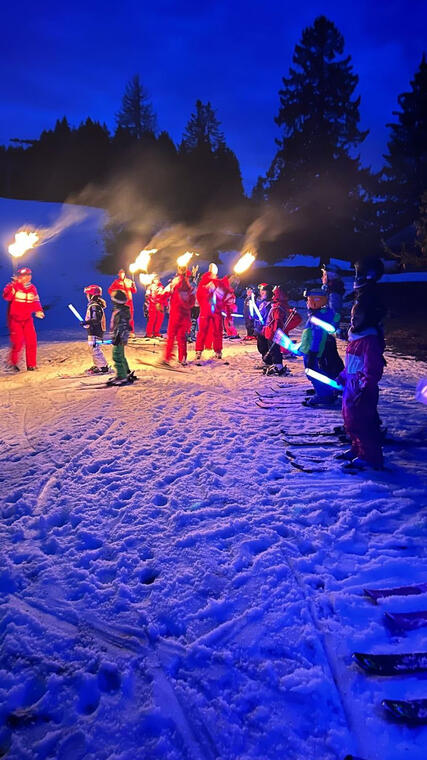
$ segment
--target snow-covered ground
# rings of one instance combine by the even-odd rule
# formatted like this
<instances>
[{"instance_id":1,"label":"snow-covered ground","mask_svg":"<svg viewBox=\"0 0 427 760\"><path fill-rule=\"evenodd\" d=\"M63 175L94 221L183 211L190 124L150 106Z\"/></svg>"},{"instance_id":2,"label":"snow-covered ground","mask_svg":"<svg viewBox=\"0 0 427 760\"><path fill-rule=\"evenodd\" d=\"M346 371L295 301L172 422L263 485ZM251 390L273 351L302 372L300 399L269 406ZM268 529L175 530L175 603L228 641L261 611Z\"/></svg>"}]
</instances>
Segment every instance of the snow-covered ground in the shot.
<instances>
[{"instance_id":1,"label":"snow-covered ground","mask_svg":"<svg viewBox=\"0 0 427 760\"><path fill-rule=\"evenodd\" d=\"M39 372L0 376L0 547L0 756L17 760L341 760L350 751L368 760L426 760L427 728L388 723L380 704L383 697L427 697L427 681L408 676L389 678L368 677L352 662L353 651L399 652L427 650L427 632L423 627L404 636L392 635L384 624L385 611L427 610L427 595L396 597L373 606L363 595L363 587L386 587L426 581L426 408L415 402L415 387L427 364L388 354L379 410L392 440L385 448L387 471L344 476L334 456L341 446L335 436L312 438L313 446L297 446L316 432L330 431L341 422L339 410L318 411L301 407L307 383L298 360L291 361L292 376L280 380L261 377L254 367L258 362L254 348L234 343L225 349L230 365L211 362L179 373L146 366L160 356L161 347L140 342L128 347L127 354L140 379L134 387L95 389L96 378L75 378L91 363L83 331L66 307L70 301L84 310L83 285L97 281L106 289L111 279L98 274L95 266L104 252L101 233L103 212L86 208L80 220L21 261L32 266L43 304L48 305L45 322L39 323ZM59 205L0 200L0 274L6 283L12 267L5 246L22 223L37 227L54 226L63 213ZM136 298L137 327L142 328L142 292ZM259 393L273 408L259 408ZM7 348L0 348L0 366L6 361ZM308 465L314 473L301 472L294 465Z\"/></svg>"},{"instance_id":2,"label":"snow-covered ground","mask_svg":"<svg viewBox=\"0 0 427 760\"><path fill-rule=\"evenodd\" d=\"M383 697L427 697L427 682L416 677L368 678L352 661L352 651L402 652L427 650L425 629L393 637L384 625L384 611L427 609L427 595L395 598L374 606L363 597L363 588L392 586L426 580L426 444L417 444L426 428L425 408L414 401L416 381L427 372L427 365L388 355L379 411L395 442L386 447L386 472L344 476L333 456L341 446L314 439L313 448L286 443L307 433L330 431L341 422L339 410L314 411L300 406L307 384L298 361L292 361L292 376L274 381L257 374L255 350L233 344L226 351L230 364L209 363L181 373L147 367L137 362L156 360L161 347L141 345L128 348L129 360L141 379L135 386L102 390L84 386L81 379L61 376L78 374L89 362L84 342L42 343L39 353L40 372L1 378L1 592L0 751L13 760L40 758L83 759L253 760L285 758L331 760L353 752L369 760L425 760L427 729L387 723L380 704ZM318 470L327 462L328 470L309 474L292 467L292 456ZM257 391L284 407L259 409Z\"/></svg>"}]
</instances>

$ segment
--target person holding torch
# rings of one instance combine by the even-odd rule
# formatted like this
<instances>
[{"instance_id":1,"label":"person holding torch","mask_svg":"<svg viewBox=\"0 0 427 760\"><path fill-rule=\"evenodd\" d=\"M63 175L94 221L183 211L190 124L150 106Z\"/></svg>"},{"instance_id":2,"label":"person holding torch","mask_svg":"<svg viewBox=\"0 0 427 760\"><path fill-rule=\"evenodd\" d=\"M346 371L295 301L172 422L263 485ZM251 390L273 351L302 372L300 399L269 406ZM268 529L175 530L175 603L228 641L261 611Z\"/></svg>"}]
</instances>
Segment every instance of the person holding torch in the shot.
<instances>
[{"instance_id":1,"label":"person holding torch","mask_svg":"<svg viewBox=\"0 0 427 760\"><path fill-rule=\"evenodd\" d=\"M26 350L26 363L28 372L36 369L37 361L37 338L33 320L33 313L38 318L44 318L44 314L36 288L32 282L32 271L27 267L21 267L6 286L3 291L3 298L9 303L8 312L8 323L11 344L10 361L10 368L16 371L20 371L19 362L24 345Z\"/></svg>"}]
</instances>

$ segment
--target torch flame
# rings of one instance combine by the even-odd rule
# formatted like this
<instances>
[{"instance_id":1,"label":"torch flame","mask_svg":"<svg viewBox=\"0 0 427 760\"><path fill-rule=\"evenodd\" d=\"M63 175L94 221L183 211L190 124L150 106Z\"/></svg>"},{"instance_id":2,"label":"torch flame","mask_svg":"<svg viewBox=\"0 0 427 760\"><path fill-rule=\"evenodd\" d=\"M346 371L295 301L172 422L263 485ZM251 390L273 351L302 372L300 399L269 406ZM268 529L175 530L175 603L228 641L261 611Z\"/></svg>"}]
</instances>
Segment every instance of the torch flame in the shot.
<instances>
[{"instance_id":1,"label":"torch flame","mask_svg":"<svg viewBox=\"0 0 427 760\"><path fill-rule=\"evenodd\" d=\"M178 267L182 267L187 266L193 256L198 255L193 252L191 252L187 251L177 259L177 263Z\"/></svg>"},{"instance_id":2,"label":"torch flame","mask_svg":"<svg viewBox=\"0 0 427 760\"><path fill-rule=\"evenodd\" d=\"M152 255L157 252L157 249L143 249L138 255L134 263L135 267L136 267L135 271L139 270L146 273L148 269Z\"/></svg>"},{"instance_id":3,"label":"torch flame","mask_svg":"<svg viewBox=\"0 0 427 760\"><path fill-rule=\"evenodd\" d=\"M25 254L25 252L35 247L35 246L39 240L39 236L36 232L32 232L20 231L15 234L15 242L9 245L8 250L10 254L14 257L18 258Z\"/></svg>"},{"instance_id":4,"label":"torch flame","mask_svg":"<svg viewBox=\"0 0 427 760\"><path fill-rule=\"evenodd\" d=\"M236 274L240 274L247 270L252 264L255 260L255 256L250 252L246 252L238 261L234 267L234 271Z\"/></svg>"},{"instance_id":5,"label":"torch flame","mask_svg":"<svg viewBox=\"0 0 427 760\"><path fill-rule=\"evenodd\" d=\"M139 278L140 282L143 287L147 287L153 282L154 274L140 273Z\"/></svg>"}]
</instances>

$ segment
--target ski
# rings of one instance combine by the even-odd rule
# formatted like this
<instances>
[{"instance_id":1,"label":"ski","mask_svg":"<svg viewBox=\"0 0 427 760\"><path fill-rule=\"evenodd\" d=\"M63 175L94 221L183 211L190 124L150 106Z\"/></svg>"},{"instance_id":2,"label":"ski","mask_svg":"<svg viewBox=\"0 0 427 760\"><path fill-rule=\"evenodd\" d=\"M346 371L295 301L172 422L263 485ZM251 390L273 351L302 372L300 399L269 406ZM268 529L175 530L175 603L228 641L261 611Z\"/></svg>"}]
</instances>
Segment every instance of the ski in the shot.
<instances>
[{"instance_id":1,"label":"ski","mask_svg":"<svg viewBox=\"0 0 427 760\"><path fill-rule=\"evenodd\" d=\"M421 672L427 670L427 652L422 652L395 654L374 654L355 652L353 657L357 664L364 670L370 674L376 675L387 676Z\"/></svg>"},{"instance_id":2,"label":"ski","mask_svg":"<svg viewBox=\"0 0 427 760\"><path fill-rule=\"evenodd\" d=\"M307 439L302 437L298 440L292 439L290 440L283 436L284 443L289 446L302 447L307 447L312 448L317 451L321 450L321 447L328 446L337 446L338 443L336 439L324 439L316 444L313 440Z\"/></svg>"},{"instance_id":3,"label":"ski","mask_svg":"<svg viewBox=\"0 0 427 760\"><path fill-rule=\"evenodd\" d=\"M149 367L153 369L157 369L181 373L188 374L186 370L177 367L164 364L164 365L151 362L145 361L141 359L137 359L137 363L141 365Z\"/></svg>"},{"instance_id":4,"label":"ski","mask_svg":"<svg viewBox=\"0 0 427 760\"><path fill-rule=\"evenodd\" d=\"M384 699L381 704L390 716L403 722L415 724L422 724L427 723L427 699L403 700Z\"/></svg>"},{"instance_id":5,"label":"ski","mask_svg":"<svg viewBox=\"0 0 427 760\"><path fill-rule=\"evenodd\" d=\"M422 584L414 585L410 586L394 587L386 589L371 589L367 588L363 589L365 595L375 602L379 599L395 596L405 596L418 595L423 593L427 593L427 582Z\"/></svg>"},{"instance_id":6,"label":"ski","mask_svg":"<svg viewBox=\"0 0 427 760\"><path fill-rule=\"evenodd\" d=\"M394 613L386 612L385 615L385 621L389 628L393 630L406 631L414 630L427 626L427 611L415 611L413 612Z\"/></svg>"},{"instance_id":7,"label":"ski","mask_svg":"<svg viewBox=\"0 0 427 760\"><path fill-rule=\"evenodd\" d=\"M310 467L305 464L292 460L294 459L288 459L291 466L300 471L308 474L319 473L327 471L330 468L324 467Z\"/></svg>"},{"instance_id":8,"label":"ski","mask_svg":"<svg viewBox=\"0 0 427 760\"><path fill-rule=\"evenodd\" d=\"M267 404L259 399L254 402L258 407L263 409L280 410L284 410L293 408L294 409L296 408L296 404L293 402L280 404Z\"/></svg>"}]
</instances>

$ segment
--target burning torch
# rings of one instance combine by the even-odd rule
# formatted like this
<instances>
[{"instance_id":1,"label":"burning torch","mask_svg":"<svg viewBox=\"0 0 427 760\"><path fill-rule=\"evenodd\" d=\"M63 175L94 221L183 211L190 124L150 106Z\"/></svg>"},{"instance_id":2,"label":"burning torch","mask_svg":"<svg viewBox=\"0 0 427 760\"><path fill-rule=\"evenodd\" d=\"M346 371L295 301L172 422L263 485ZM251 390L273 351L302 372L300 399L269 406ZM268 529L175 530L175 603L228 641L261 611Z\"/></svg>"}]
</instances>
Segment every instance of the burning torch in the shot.
<instances>
[{"instance_id":1,"label":"burning torch","mask_svg":"<svg viewBox=\"0 0 427 760\"><path fill-rule=\"evenodd\" d=\"M21 230L16 233L14 242L8 246L8 251L12 257L13 261L20 258L29 250L34 248L40 240L39 235L34 231L29 231Z\"/></svg>"}]
</instances>

